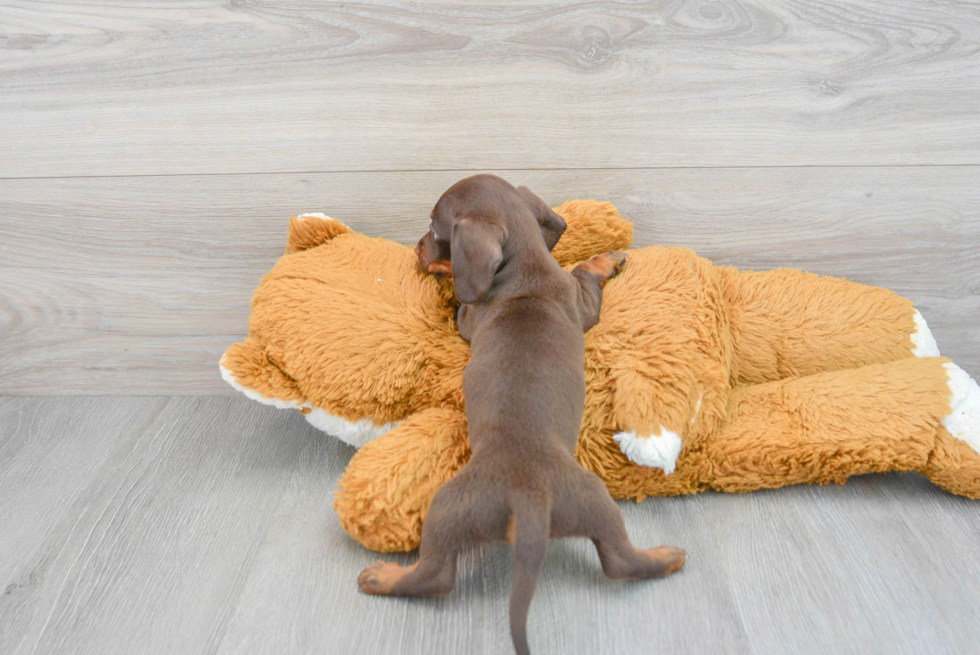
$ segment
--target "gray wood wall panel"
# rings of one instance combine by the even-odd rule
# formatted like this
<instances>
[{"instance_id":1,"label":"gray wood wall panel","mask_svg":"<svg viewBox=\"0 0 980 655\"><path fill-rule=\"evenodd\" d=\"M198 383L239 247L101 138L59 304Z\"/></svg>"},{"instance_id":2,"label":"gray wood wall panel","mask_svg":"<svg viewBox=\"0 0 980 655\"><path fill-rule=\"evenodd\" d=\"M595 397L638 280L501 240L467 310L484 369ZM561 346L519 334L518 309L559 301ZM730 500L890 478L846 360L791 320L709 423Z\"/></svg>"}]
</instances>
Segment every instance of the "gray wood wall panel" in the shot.
<instances>
[{"instance_id":1,"label":"gray wood wall panel","mask_svg":"<svg viewBox=\"0 0 980 655\"><path fill-rule=\"evenodd\" d=\"M373 598L357 592L356 573L377 557L346 536L330 506L335 485L354 451L348 446L311 428L298 414L258 405L243 398L0 398L0 636L2 653L278 655L282 653L510 654L507 610L512 562L509 546L494 543L464 552L456 590L443 599ZM618 653L899 653L974 653L980 648L976 617L980 609L980 517L973 501L950 496L916 474L860 477L843 486L801 486L741 495L714 494L620 503L632 540L641 545L674 544L688 549L688 564L682 572L663 581L616 583L604 579L594 549L587 540L552 541L529 617L530 645L536 655ZM383 557L410 563L416 554Z\"/></svg>"},{"instance_id":2,"label":"gray wood wall panel","mask_svg":"<svg viewBox=\"0 0 980 655\"><path fill-rule=\"evenodd\" d=\"M9 0L0 7L4 18L0 59L0 177L266 172L761 165L980 164L980 125L976 114L980 85L980 13L973 2L829 1L699 0L497 3L365 1L354 4L315 1L201 2L164 5L146 0L43 3Z\"/></svg>"},{"instance_id":3,"label":"gray wood wall panel","mask_svg":"<svg viewBox=\"0 0 980 655\"><path fill-rule=\"evenodd\" d=\"M283 251L289 214L321 210L368 234L412 244L426 228L433 200L465 171L137 177L0 181L0 394L233 394L218 376L217 362L225 348L246 334L250 293ZM499 171L514 183L526 183L555 205L566 199L592 197L611 201L636 222L636 245L685 245L721 264L761 269L789 266L890 288L916 301L945 352L977 378L980 369L980 168L960 167L753 168L556 171Z\"/></svg>"}]
</instances>

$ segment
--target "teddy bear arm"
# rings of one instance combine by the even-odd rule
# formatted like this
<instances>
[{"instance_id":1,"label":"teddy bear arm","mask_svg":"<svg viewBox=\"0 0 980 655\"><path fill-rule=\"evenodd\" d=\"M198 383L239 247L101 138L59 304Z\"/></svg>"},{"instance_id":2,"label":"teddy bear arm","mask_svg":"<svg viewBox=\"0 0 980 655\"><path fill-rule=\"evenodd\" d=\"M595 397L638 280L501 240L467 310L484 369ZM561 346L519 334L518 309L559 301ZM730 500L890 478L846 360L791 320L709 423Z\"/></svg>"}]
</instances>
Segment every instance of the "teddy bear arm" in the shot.
<instances>
[{"instance_id":1,"label":"teddy bear arm","mask_svg":"<svg viewBox=\"0 0 980 655\"><path fill-rule=\"evenodd\" d=\"M267 347L261 340L253 336L249 336L243 341L232 345L224 354L219 364L221 375L226 382L249 397L262 403L282 408L293 407L299 408L305 400L299 385L270 359Z\"/></svg>"},{"instance_id":2,"label":"teddy bear arm","mask_svg":"<svg viewBox=\"0 0 980 655\"><path fill-rule=\"evenodd\" d=\"M462 410L453 408L429 408L415 414L381 437L364 445L352 458L336 489L334 506L345 530L365 547L380 552L410 551L419 545L423 521L435 492L467 462L470 456L465 414Z\"/></svg>"},{"instance_id":3,"label":"teddy bear arm","mask_svg":"<svg viewBox=\"0 0 980 655\"><path fill-rule=\"evenodd\" d=\"M613 439L629 461L644 467L660 468L667 476L673 473L683 448L701 440L707 415L704 389L699 393L696 385L689 380L679 382L643 374L638 370L623 369L617 375L611 415L614 430Z\"/></svg>"}]
</instances>

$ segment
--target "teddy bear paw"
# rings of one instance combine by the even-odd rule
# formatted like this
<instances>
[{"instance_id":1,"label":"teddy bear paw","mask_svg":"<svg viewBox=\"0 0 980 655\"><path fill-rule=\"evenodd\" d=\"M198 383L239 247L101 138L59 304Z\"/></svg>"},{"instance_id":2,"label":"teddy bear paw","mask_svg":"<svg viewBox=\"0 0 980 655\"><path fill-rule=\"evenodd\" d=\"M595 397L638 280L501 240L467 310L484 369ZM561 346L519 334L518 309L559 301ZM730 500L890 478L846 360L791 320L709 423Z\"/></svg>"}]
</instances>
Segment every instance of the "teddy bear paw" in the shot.
<instances>
[{"instance_id":1,"label":"teddy bear paw","mask_svg":"<svg viewBox=\"0 0 980 655\"><path fill-rule=\"evenodd\" d=\"M622 431L612 436L623 453L630 461L642 466L661 468L666 476L673 473L676 467L676 463L682 448L682 442L679 435L661 426L661 435L639 435L635 432Z\"/></svg>"},{"instance_id":2,"label":"teddy bear paw","mask_svg":"<svg viewBox=\"0 0 980 655\"><path fill-rule=\"evenodd\" d=\"M980 385L958 366L950 362L943 365L947 371L950 396L951 413L944 418L942 423L951 436L965 442L980 455Z\"/></svg>"},{"instance_id":3,"label":"teddy bear paw","mask_svg":"<svg viewBox=\"0 0 980 655\"><path fill-rule=\"evenodd\" d=\"M912 350L913 354L918 357L940 357L940 352L937 343L923 316L918 310L914 310L913 319L917 330L909 336L914 346Z\"/></svg>"}]
</instances>

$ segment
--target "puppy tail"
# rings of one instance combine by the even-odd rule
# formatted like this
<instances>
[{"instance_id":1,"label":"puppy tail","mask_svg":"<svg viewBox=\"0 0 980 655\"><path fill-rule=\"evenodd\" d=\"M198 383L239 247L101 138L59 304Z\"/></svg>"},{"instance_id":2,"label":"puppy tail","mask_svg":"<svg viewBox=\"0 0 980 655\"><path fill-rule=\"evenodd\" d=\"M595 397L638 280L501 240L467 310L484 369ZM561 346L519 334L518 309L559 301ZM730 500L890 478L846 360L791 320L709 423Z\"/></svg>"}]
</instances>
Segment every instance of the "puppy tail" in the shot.
<instances>
[{"instance_id":1,"label":"puppy tail","mask_svg":"<svg viewBox=\"0 0 980 655\"><path fill-rule=\"evenodd\" d=\"M514 550L514 566L510 604L510 625L513 644L517 655L530 655L526 632L526 620L532 597L542 570L550 536L550 499L546 490L538 492L526 492L512 495L510 503L515 525Z\"/></svg>"}]
</instances>

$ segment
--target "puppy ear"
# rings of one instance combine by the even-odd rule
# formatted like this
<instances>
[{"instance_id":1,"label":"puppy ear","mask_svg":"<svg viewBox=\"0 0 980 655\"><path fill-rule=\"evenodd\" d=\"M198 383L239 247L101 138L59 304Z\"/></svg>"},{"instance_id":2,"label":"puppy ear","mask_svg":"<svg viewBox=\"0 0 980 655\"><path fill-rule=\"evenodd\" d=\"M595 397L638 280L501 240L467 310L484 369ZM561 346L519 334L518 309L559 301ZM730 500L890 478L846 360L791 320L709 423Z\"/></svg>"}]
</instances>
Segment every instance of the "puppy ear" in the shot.
<instances>
[{"instance_id":1,"label":"puppy ear","mask_svg":"<svg viewBox=\"0 0 980 655\"><path fill-rule=\"evenodd\" d=\"M523 196L530 206L536 217L549 252L553 249L566 229L566 222L560 215L555 212L541 199L526 187L522 186L517 188L518 192Z\"/></svg>"},{"instance_id":2,"label":"puppy ear","mask_svg":"<svg viewBox=\"0 0 980 655\"><path fill-rule=\"evenodd\" d=\"M500 225L464 217L454 225L451 240L451 263L455 294L461 304L471 304L482 300L490 289L495 272L502 262L502 244L506 233Z\"/></svg>"}]
</instances>

